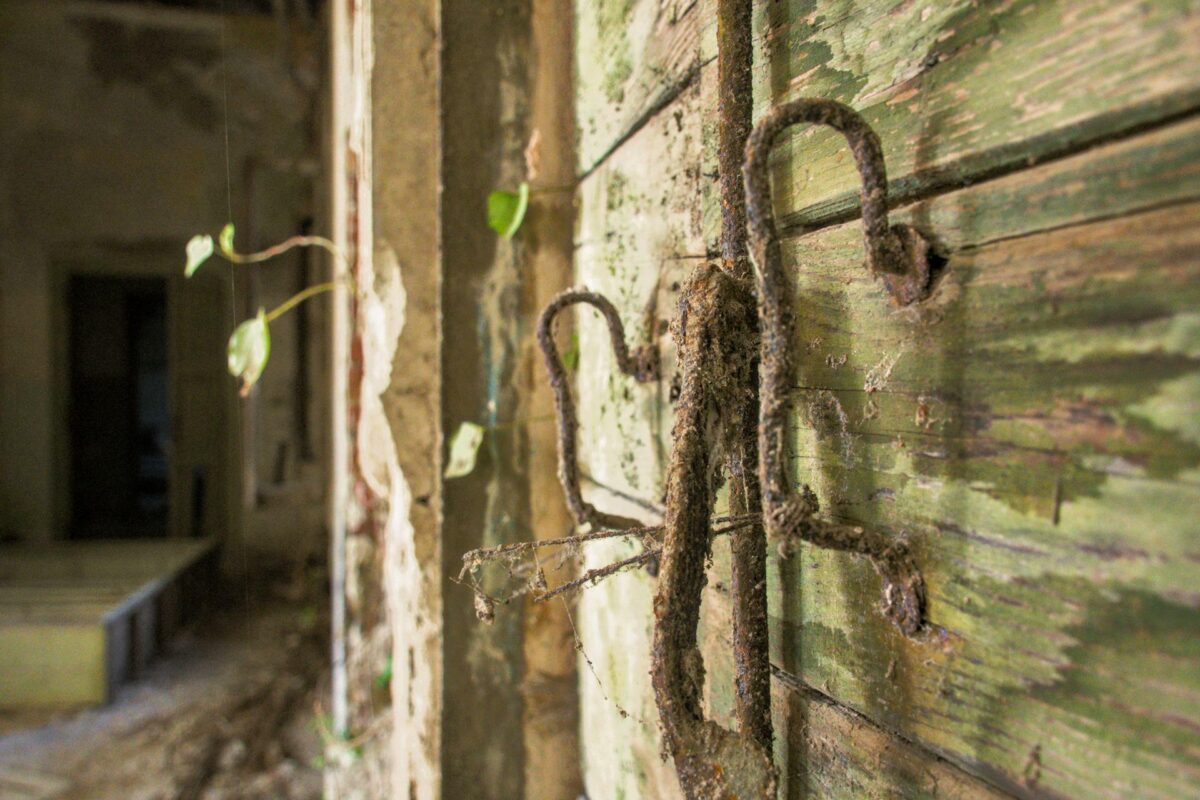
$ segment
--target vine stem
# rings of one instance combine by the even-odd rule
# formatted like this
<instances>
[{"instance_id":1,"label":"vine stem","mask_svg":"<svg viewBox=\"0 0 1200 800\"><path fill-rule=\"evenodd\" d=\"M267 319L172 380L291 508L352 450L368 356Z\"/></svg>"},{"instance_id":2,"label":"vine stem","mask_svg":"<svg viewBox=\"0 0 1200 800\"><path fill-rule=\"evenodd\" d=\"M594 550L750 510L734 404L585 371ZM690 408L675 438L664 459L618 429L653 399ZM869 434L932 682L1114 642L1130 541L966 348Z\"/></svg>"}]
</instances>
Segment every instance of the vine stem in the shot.
<instances>
[{"instance_id":1,"label":"vine stem","mask_svg":"<svg viewBox=\"0 0 1200 800\"><path fill-rule=\"evenodd\" d=\"M270 324L291 309L310 298L326 292L333 291L339 285L339 281L328 281L308 287L292 296L266 314L266 321Z\"/></svg>"},{"instance_id":2,"label":"vine stem","mask_svg":"<svg viewBox=\"0 0 1200 800\"><path fill-rule=\"evenodd\" d=\"M289 238L273 246L256 253L242 254L235 252L223 252L224 257L231 262L237 264L250 264L262 262L283 254L297 247L315 246L324 249L340 261L345 260L341 250L332 240L321 236L311 235L298 235Z\"/></svg>"}]
</instances>

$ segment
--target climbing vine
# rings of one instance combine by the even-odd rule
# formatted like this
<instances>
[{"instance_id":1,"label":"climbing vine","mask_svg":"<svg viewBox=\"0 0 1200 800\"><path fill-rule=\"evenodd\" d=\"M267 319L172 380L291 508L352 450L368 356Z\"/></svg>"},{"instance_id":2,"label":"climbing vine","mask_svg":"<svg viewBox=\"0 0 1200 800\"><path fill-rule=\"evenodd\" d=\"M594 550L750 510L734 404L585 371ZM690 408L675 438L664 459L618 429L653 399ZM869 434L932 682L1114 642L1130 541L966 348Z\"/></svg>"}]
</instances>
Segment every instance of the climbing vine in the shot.
<instances>
[{"instance_id":1,"label":"climbing vine","mask_svg":"<svg viewBox=\"0 0 1200 800\"><path fill-rule=\"evenodd\" d=\"M334 290L338 285L338 281L329 281L310 286L296 293L270 311L260 308L255 316L240 323L231 334L227 346L227 364L229 372L241 382L240 395L246 396L261 376L269 359L271 348L270 324L303 302L320 294ZM245 265L264 262L298 247L318 247L327 251L340 261L344 257L337 245L325 237L304 235L292 237L276 245L256 253L245 254L237 252L234 244L235 226L228 222L222 229L217 238L221 255L232 264ZM209 234L197 234L186 244L185 278L191 278L215 252L213 237Z\"/></svg>"}]
</instances>

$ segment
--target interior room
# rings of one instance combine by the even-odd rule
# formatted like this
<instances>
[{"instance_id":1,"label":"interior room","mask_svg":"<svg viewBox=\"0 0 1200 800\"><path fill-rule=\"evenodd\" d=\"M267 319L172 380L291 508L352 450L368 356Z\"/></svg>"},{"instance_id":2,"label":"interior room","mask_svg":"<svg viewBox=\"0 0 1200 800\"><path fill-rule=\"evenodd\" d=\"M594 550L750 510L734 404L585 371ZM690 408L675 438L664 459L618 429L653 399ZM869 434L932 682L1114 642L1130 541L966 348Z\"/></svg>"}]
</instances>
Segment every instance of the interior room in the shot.
<instances>
[{"instance_id":1,"label":"interior room","mask_svg":"<svg viewBox=\"0 0 1200 800\"><path fill-rule=\"evenodd\" d=\"M1180 0L0 0L0 800L797 800L813 798L1171 800L1200 794L1200 4Z\"/></svg>"}]
</instances>

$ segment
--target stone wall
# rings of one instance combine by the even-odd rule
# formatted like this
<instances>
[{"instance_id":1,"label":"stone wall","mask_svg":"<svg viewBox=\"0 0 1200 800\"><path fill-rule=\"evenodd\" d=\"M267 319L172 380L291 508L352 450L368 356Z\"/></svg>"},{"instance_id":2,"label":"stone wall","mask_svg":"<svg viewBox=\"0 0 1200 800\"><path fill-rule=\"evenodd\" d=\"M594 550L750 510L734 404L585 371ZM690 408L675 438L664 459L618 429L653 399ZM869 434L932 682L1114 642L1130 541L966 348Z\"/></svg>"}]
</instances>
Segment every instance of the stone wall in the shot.
<instances>
[{"instance_id":1,"label":"stone wall","mask_svg":"<svg viewBox=\"0 0 1200 800\"><path fill-rule=\"evenodd\" d=\"M329 775L330 794L344 797L412 796L576 798L579 789L574 661L567 619L559 607L508 607L491 628L476 620L471 590L454 582L464 551L480 546L563 533L568 523L553 484L553 434L532 332L541 303L567 282L571 234L570 24L569 3L517 0L497 3L356 3L333 11L334 105L332 168L335 227L353 256L356 290L346 303L345 347L340 352L346 389L343 474L335 511L344 532L344 620L346 721L349 735L368 737L361 757L347 757ZM529 179L536 189L526 223L512 241L487 228L486 196ZM489 428L472 474L449 481L442 479L445 438L466 420ZM524 155L537 127L542 144L539 176L531 174ZM370 685L391 664L390 709ZM530 463L552 470L533 476Z\"/></svg>"}]
</instances>

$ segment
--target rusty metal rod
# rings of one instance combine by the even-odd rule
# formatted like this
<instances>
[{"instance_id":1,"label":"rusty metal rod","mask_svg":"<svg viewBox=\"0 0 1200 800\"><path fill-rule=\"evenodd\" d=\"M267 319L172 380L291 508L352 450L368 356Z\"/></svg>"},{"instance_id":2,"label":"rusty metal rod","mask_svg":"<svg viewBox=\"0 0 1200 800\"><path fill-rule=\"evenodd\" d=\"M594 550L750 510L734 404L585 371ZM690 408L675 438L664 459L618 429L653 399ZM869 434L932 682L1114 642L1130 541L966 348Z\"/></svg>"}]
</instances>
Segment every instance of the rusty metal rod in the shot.
<instances>
[{"instance_id":1,"label":"rusty metal rod","mask_svg":"<svg viewBox=\"0 0 1200 800\"><path fill-rule=\"evenodd\" d=\"M869 554L884 582L884 613L906 635L917 633L923 622L924 584L902 544L878 535L867 535L859 529L838 528L838 536L826 536L827 528L811 523L817 510L816 497L808 490L796 494L785 468L787 422L791 406L790 388L795 385L795 365L791 354L794 335L794 289L784 267L771 202L768 168L770 151L780 134L793 124L808 123L830 126L846 137L862 179L861 202L867 260L872 271L884 277L897 302L906 303L920 298L928 285L927 246L915 229L888 225L886 172L879 139L859 114L843 104L823 99L800 99L775 109L757 125L747 144L744 171L751 242L760 277L761 375L759 466L768 536L781 539L804 538L821 546Z\"/></svg>"},{"instance_id":2,"label":"rusty metal rod","mask_svg":"<svg viewBox=\"0 0 1200 800\"><path fill-rule=\"evenodd\" d=\"M621 522L609 525L614 519L597 511L592 505L583 500L579 482L576 452L577 416L569 385L569 379L553 337L553 323L558 313L566 307L577 304L588 304L599 310L607 323L614 354L621 372L643 382L657 379L659 372L659 359L657 350L651 346L630 349L625 342L623 326L618 311L606 297L583 288L574 288L558 293L543 311L537 325L537 338L555 397L556 418L558 429L558 471L569 509L578 525L590 524L595 527L629 527Z\"/></svg>"},{"instance_id":3,"label":"rusty metal rod","mask_svg":"<svg viewBox=\"0 0 1200 800\"><path fill-rule=\"evenodd\" d=\"M752 6L750 0L720 0L717 11L718 61L718 171L721 213L721 268L740 283L749 297L754 293L747 241L745 190L740 167L752 126ZM773 735L770 707L770 677L766 581L766 533L761 523L731 536L731 608L735 671L735 714L740 731L770 753ZM726 464L730 482L730 514L761 513L761 494L757 471L757 413L759 404L756 348L758 319L749 318L751 347L741 356L748 362L741 373L750 383L734 394L738 406L725 422Z\"/></svg>"}]
</instances>

